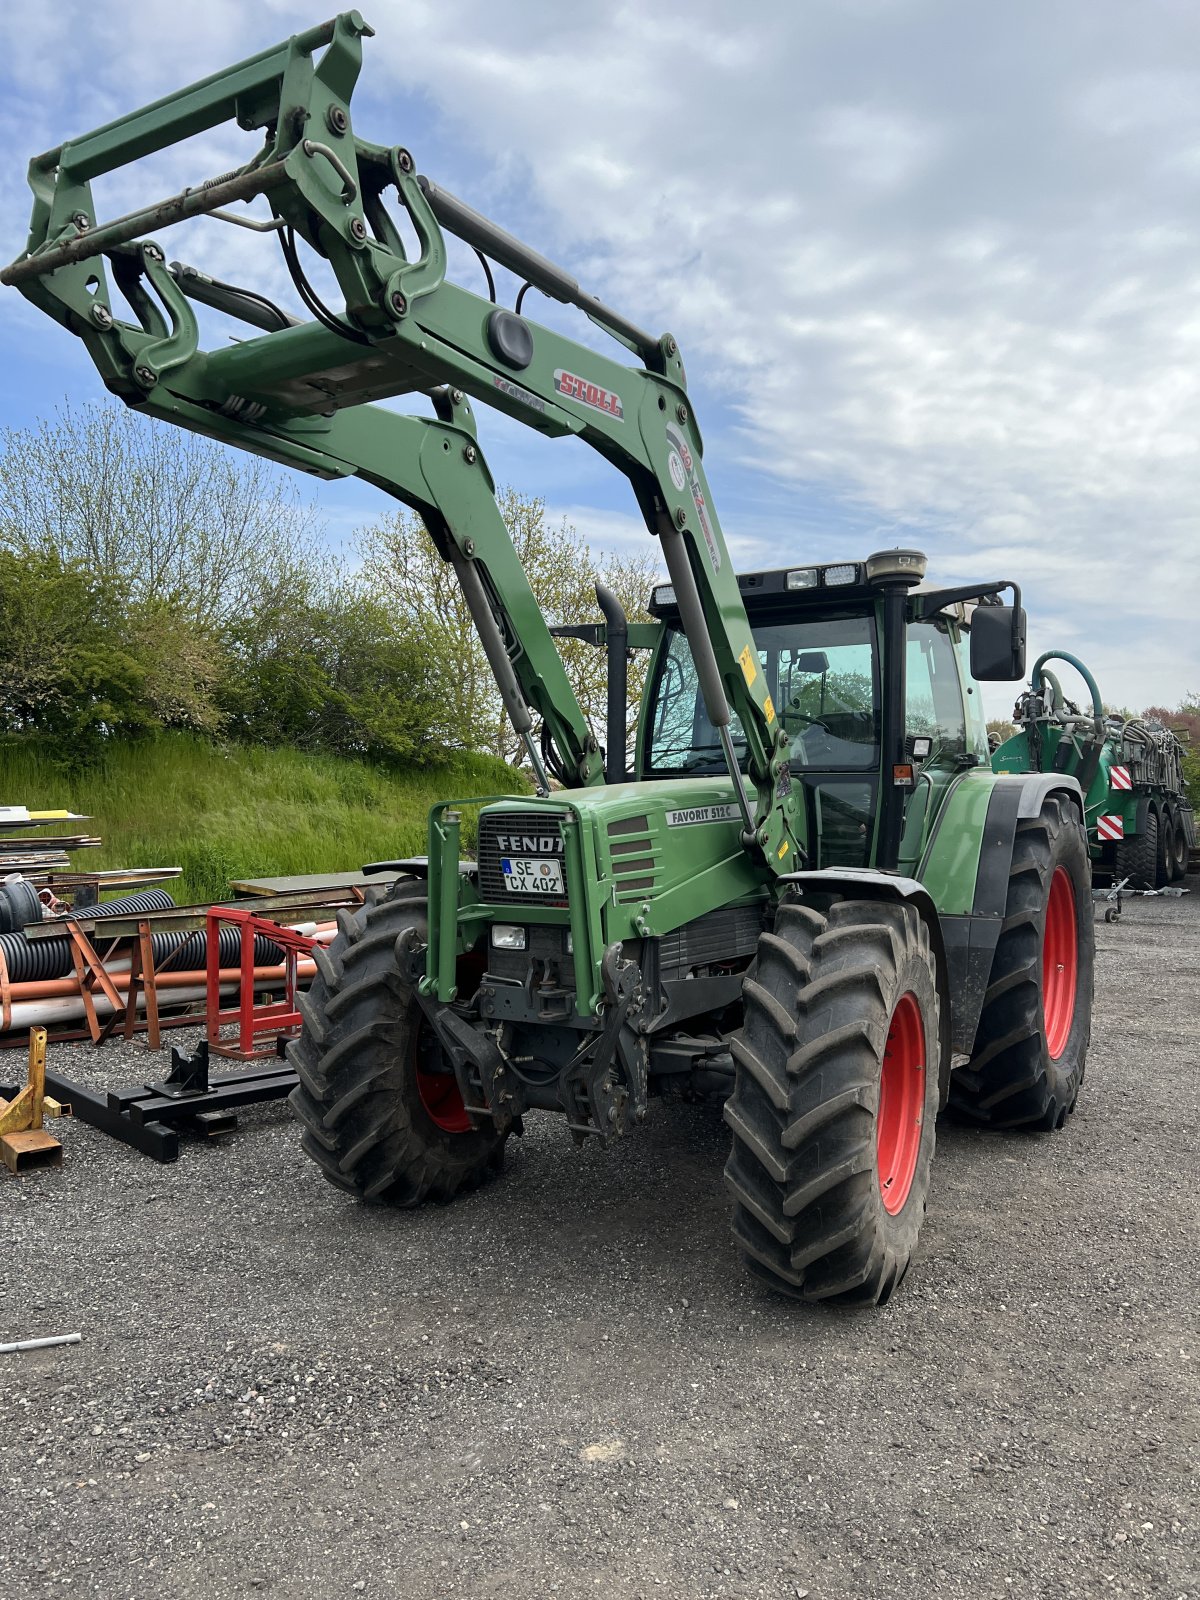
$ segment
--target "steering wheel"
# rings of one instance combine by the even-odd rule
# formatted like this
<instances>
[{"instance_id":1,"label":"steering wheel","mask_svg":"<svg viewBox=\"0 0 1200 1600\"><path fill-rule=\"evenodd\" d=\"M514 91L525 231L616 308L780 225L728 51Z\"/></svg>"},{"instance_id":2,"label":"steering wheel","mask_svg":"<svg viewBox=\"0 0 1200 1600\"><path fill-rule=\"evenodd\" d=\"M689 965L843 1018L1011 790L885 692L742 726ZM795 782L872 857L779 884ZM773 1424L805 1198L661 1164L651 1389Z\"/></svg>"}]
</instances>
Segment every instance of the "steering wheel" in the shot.
<instances>
[{"instance_id":1,"label":"steering wheel","mask_svg":"<svg viewBox=\"0 0 1200 1600\"><path fill-rule=\"evenodd\" d=\"M814 717L789 707L784 712L784 721L799 720L810 726L819 727L832 737L831 731L826 724L819 717Z\"/></svg>"}]
</instances>

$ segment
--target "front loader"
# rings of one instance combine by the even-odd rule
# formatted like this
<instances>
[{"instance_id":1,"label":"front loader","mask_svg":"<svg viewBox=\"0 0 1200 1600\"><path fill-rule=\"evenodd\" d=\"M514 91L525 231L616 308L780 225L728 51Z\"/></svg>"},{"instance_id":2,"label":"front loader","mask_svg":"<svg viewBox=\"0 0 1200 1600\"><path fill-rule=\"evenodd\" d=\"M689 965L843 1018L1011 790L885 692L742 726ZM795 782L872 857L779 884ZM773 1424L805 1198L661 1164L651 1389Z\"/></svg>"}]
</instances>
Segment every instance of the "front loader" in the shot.
<instances>
[{"instance_id":1,"label":"front loader","mask_svg":"<svg viewBox=\"0 0 1200 1600\"><path fill-rule=\"evenodd\" d=\"M405 148L372 144L354 133L349 109L367 27L353 11L32 161L33 217L26 253L0 276L83 340L110 390L139 410L326 478L359 475L417 510L458 577L536 781L536 794L439 803L431 811L428 857L373 865L400 871L394 891L343 922L305 1001L293 1101L307 1151L328 1179L363 1200L401 1205L448 1199L486 1179L528 1113L556 1113L580 1144L633 1133L656 1097L718 1092L725 1100L734 1234L752 1269L785 1294L852 1302L884 1302L908 1270L925 1210L939 1107L994 1128L1056 1129L1076 1103L1090 1033L1093 934L1080 784L1068 773L993 774L977 682L1024 676L1024 614L1011 582L931 588L919 552L896 550L817 567L798 556L777 572L735 573L704 472L703 447L675 338L651 335L425 176ZM607 650L613 688L605 750L584 721L497 508L472 405L487 404L550 437L579 437L627 477L670 580L651 597L651 624L629 624L606 594L603 622L583 631ZM230 120L261 141L244 165L108 222L95 215L91 180ZM307 318L167 257L150 235L196 216L239 222L276 239ZM530 291L580 310L606 338L599 351L523 314ZM653 652L631 760L624 741L624 661L631 647ZM491 292L484 297L446 279L446 233L476 250ZM196 302L258 330L235 345L201 350ZM323 259L342 302L333 309L306 272L301 248ZM525 280L512 311L495 302L492 262ZM462 809L480 804L476 860L460 859ZM377 401L426 395L434 415L402 417ZM270 214L229 211L263 197Z\"/></svg>"}]
</instances>

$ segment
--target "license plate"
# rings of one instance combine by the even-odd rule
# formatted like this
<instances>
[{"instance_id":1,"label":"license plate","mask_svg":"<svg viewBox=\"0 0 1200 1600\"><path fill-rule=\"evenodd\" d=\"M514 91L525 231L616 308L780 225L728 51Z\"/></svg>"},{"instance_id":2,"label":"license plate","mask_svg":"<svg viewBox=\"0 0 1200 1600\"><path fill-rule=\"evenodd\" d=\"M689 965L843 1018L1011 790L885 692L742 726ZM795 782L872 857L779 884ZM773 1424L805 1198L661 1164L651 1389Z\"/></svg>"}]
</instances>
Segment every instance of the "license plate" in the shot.
<instances>
[{"instance_id":1,"label":"license plate","mask_svg":"<svg viewBox=\"0 0 1200 1600\"><path fill-rule=\"evenodd\" d=\"M517 893L534 893L560 896L564 894L563 868L561 860L548 858L502 858L500 863L507 890Z\"/></svg>"}]
</instances>

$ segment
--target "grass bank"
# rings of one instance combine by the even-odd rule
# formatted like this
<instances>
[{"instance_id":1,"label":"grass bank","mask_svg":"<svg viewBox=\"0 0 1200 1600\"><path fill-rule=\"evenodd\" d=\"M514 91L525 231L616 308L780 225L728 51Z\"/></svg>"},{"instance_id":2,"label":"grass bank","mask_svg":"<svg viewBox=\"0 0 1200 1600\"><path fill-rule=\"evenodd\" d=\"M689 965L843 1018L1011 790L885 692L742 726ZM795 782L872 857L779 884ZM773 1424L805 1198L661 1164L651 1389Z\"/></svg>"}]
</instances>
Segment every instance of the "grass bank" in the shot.
<instances>
[{"instance_id":1,"label":"grass bank","mask_svg":"<svg viewBox=\"0 0 1200 1600\"><path fill-rule=\"evenodd\" d=\"M462 754L435 768L391 772L357 762L268 747L217 746L185 735L165 735L156 739L115 745L98 766L66 775L47 753L28 743L0 740L0 803L23 804L32 809L68 808L93 818L87 829L103 837L103 849L76 852L72 861L78 869L182 866L183 880L166 886L180 904L227 899L230 878L337 871L383 857L425 852L428 808L439 798L526 791L519 775L493 758Z\"/></svg>"}]
</instances>

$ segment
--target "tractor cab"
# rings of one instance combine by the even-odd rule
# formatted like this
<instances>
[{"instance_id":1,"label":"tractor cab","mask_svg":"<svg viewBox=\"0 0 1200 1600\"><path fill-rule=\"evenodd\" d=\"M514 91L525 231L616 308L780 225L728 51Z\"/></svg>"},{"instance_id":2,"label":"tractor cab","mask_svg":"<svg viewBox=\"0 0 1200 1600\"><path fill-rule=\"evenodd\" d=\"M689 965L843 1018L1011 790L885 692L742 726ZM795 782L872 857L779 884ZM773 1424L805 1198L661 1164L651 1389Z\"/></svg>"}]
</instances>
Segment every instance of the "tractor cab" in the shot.
<instances>
[{"instance_id":1,"label":"tractor cab","mask_svg":"<svg viewBox=\"0 0 1200 1600\"><path fill-rule=\"evenodd\" d=\"M945 795L960 773L989 764L983 700L972 672L969 640L973 609L964 599L908 581L899 586L902 605L889 607L886 596L897 593L895 556L913 557L914 552L888 552L865 561L745 574L738 579L757 650L757 663L788 741L788 767L792 781L803 786L807 846L811 867L916 867ZM637 754L637 774L647 780L723 773L723 747L708 714L671 586L655 588L648 609L664 626L648 679ZM924 574L924 557L898 571L904 581ZM731 730L739 759L745 759L745 740L736 717ZM898 836L892 860L883 860L890 836Z\"/></svg>"}]
</instances>

